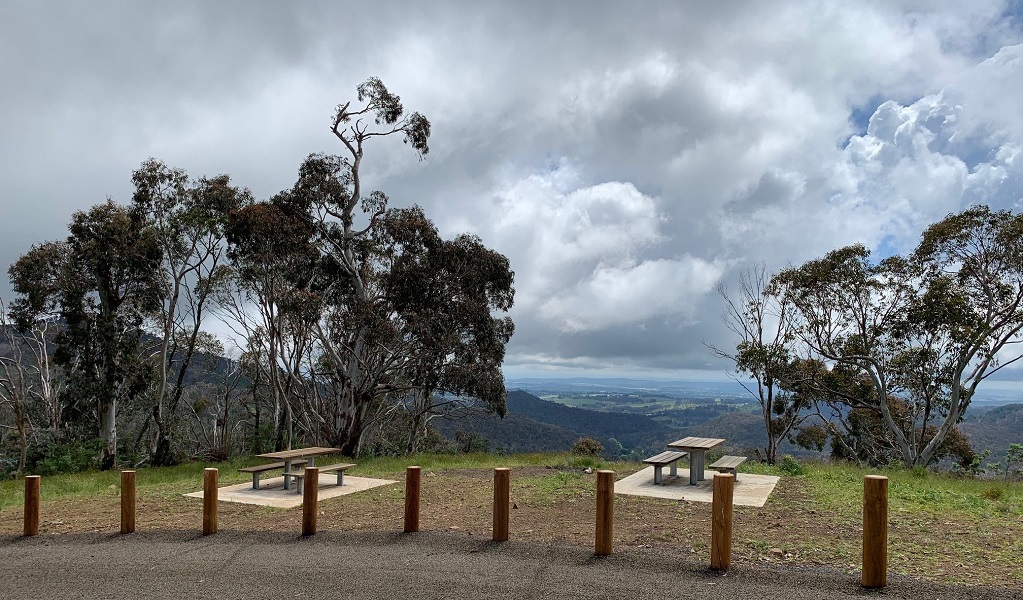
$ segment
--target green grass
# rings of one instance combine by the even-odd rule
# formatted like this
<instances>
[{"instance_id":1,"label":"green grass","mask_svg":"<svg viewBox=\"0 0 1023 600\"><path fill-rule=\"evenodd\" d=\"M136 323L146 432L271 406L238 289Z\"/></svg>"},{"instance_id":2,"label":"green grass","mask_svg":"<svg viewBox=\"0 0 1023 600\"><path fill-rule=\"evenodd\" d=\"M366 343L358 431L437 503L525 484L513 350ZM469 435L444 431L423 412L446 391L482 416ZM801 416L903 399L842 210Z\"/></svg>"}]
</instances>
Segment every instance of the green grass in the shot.
<instances>
[{"instance_id":1,"label":"green grass","mask_svg":"<svg viewBox=\"0 0 1023 600\"><path fill-rule=\"evenodd\" d=\"M881 475L889 477L889 510L901 510L932 515L958 514L978 519L985 519L1000 515L1023 515L1023 484L1013 482L967 479L940 473L896 468L870 469L842 463L811 463L804 463L805 474L800 477L809 484L815 498L822 508L832 509L843 514L859 513L862 509L864 476ZM750 472L786 476L778 468L754 463L742 470Z\"/></svg>"},{"instance_id":2,"label":"green grass","mask_svg":"<svg viewBox=\"0 0 1023 600\"><path fill-rule=\"evenodd\" d=\"M1023 484L1010 482L964 479L941 474L901 469L867 469L848 464L804 463L805 474L798 477L806 482L820 507L849 515L858 514L862 509L863 477L875 473L889 477L889 505L892 512L905 511L933 516L955 514L975 520L1023 515ZM538 453L501 456L492 454L426 454L409 457L379 457L359 459L353 474L374 477L392 477L400 475L408 465L420 465L424 470L473 469L504 467L548 467L567 470L544 477L524 478L519 485L535 487L538 499L548 502L559 496L572 495L581 468L640 469L640 463L608 463L595 458L563 454ZM137 485L161 496L171 496L196 489L202 480L204 467L217 467L221 484L245 482L250 475L238 472L238 468L262 462L256 457L244 457L221 463L189 463L173 467L137 469ZM113 495L119 492L119 472L93 472L47 476L41 485L44 498L50 499L97 495ZM22 504L23 481L0 482L0 509ZM789 477L776 467L749 461L741 468L745 472Z\"/></svg>"},{"instance_id":3,"label":"green grass","mask_svg":"<svg viewBox=\"0 0 1023 600\"><path fill-rule=\"evenodd\" d=\"M493 454L424 454L411 457L378 457L359 459L352 474L371 477L395 477L404 472L407 466L417 465L426 470L473 469L503 467L550 466L556 468L605 468L606 463L598 459L567 454L547 454L540 453L501 456ZM242 457L219 463L188 463L172 467L142 467L137 469L136 486L158 496L169 497L196 490L201 486L204 468L211 467L219 469L218 480L221 485L250 481L251 475L238 472L239 468L263 463L264 459L253 457ZM41 492L44 499L53 499L88 496L115 495L119 493L120 471L90 471L81 473L46 476L41 483ZM0 510L21 505L23 501L23 480L0 481Z\"/></svg>"}]
</instances>

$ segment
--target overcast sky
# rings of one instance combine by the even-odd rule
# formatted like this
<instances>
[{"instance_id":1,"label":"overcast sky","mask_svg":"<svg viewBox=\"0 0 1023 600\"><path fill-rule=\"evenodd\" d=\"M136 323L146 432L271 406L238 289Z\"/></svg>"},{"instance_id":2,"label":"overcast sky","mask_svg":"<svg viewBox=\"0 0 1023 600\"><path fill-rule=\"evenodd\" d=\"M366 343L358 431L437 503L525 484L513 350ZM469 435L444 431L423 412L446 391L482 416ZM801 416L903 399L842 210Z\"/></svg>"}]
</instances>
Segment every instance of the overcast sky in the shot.
<instances>
[{"instance_id":1,"label":"overcast sky","mask_svg":"<svg viewBox=\"0 0 1023 600\"><path fill-rule=\"evenodd\" d=\"M376 75L409 107L432 121L431 152L424 162L399 142L373 140L363 164L368 187L389 193L394 206L420 204L447 237L469 231L509 257L516 276L515 335L508 349L505 374L598 373L721 378L728 366L712 358L703 343L734 344L720 320L723 305L714 288L757 260L775 270L859 241L882 255L911 250L925 226L977 202L1020 211L1023 193L1023 1L706 2L187 2L46 2L6 0L0 4L0 258L4 269L37 242L64 237L71 214L109 198L129 202L131 171L152 156L197 176L227 173L261 199L293 185L300 162L312 152L341 153L328 128L334 105L354 98L357 84ZM11 298L5 278L0 296Z\"/></svg>"}]
</instances>

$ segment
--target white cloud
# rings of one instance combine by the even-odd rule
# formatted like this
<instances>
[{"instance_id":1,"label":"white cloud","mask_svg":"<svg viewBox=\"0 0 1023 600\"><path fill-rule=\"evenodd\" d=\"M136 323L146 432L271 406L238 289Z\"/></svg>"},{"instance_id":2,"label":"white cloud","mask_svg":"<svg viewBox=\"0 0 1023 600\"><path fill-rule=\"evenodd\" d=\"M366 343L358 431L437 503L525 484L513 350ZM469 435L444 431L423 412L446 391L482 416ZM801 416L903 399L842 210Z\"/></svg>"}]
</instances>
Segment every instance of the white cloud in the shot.
<instances>
[{"instance_id":1,"label":"white cloud","mask_svg":"<svg viewBox=\"0 0 1023 600\"><path fill-rule=\"evenodd\" d=\"M468 11L454 3L368 5L338 12L332 3L247 4L246 9L186 0L162 7L76 9L24 2L0 24L0 64L7 86L0 100L1 264L9 264L33 242L62 236L70 213L112 196L128 199L130 171L151 154L197 175L227 172L262 198L292 185L298 163L310 152L339 150L326 128L332 108L369 75L379 75L410 109L422 111L434 124L430 155L422 163L399 141L374 140L363 162L367 188L385 190L395 206L421 204L447 236L469 230L509 257L516 273L515 334L508 352L509 362L600 368L707 367L706 338L727 343L713 286L755 259L775 268L816 257L836 247L860 241L887 253L912 248L924 226L973 202L1023 209L1023 114L1018 105L1023 75L1023 29L1001 0L948 3L849 2L653 2L643 12L616 4L498 3Z\"/></svg>"},{"instance_id":2,"label":"white cloud","mask_svg":"<svg viewBox=\"0 0 1023 600\"><path fill-rule=\"evenodd\" d=\"M723 273L723 265L687 256L679 259L658 259L617 266L599 265L588 277L565 289L559 290L541 304L539 314L565 332L592 331L625 324L635 324L638 328L654 317L676 316L687 320L692 318L695 306L702 296L712 291ZM685 323L677 323L677 328Z\"/></svg>"}]
</instances>

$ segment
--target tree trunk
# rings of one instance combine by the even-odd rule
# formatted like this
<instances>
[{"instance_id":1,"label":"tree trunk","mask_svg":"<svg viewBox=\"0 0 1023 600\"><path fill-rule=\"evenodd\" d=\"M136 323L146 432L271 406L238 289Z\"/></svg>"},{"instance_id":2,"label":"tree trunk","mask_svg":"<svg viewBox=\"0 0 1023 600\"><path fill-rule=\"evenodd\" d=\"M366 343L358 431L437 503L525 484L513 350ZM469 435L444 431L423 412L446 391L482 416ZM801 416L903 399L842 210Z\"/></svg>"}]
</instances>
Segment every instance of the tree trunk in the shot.
<instances>
[{"instance_id":1,"label":"tree trunk","mask_svg":"<svg viewBox=\"0 0 1023 600\"><path fill-rule=\"evenodd\" d=\"M105 442L99 453L99 465L102 470L108 470L114 468L117 462L117 440L116 417L116 400L114 399L100 406L100 438Z\"/></svg>"}]
</instances>

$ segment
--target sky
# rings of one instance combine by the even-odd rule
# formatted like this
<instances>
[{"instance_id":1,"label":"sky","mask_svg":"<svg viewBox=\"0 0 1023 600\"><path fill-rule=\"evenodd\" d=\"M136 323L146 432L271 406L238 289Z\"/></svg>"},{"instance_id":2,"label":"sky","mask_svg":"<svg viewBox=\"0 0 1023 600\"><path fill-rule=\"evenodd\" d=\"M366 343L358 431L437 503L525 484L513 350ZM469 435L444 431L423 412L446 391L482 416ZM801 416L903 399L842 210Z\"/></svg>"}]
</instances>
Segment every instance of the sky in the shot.
<instances>
[{"instance_id":1,"label":"sky","mask_svg":"<svg viewBox=\"0 0 1023 600\"><path fill-rule=\"evenodd\" d=\"M293 185L301 161L312 152L342 153L329 128L335 105L354 99L356 85L373 75L432 122L431 151L423 162L397 139L373 139L363 163L363 185L389 194L392 206L421 205L446 237L469 231L508 257L515 274L514 336L507 349L506 375L620 375L723 379L729 364L713 357L705 345L732 346L717 285L733 286L740 271L762 261L770 271L801 263L844 245L863 242L879 256L911 251L926 226L973 204L1020 211L1023 191L1023 1L962 1L502 2L44 2L7 0L0 7L0 263L5 269L36 242L65 238L71 214L106 200L131 201L131 172L151 156L198 177L226 173L261 200ZM1 278L0 297L10 300L10 285Z\"/></svg>"}]
</instances>

